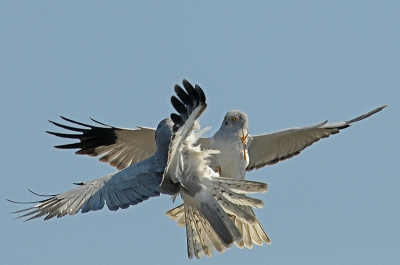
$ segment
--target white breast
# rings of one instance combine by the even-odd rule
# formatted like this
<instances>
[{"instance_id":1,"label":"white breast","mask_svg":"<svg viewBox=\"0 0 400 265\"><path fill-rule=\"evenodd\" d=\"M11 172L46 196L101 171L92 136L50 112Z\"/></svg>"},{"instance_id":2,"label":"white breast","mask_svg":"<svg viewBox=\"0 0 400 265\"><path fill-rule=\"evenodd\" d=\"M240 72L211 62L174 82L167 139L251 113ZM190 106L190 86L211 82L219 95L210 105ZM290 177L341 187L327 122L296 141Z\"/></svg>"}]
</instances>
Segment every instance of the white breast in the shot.
<instances>
[{"instance_id":1,"label":"white breast","mask_svg":"<svg viewBox=\"0 0 400 265\"><path fill-rule=\"evenodd\" d=\"M221 168L221 177L243 179L245 178L246 168L249 163L249 158L247 150L244 150L244 146L236 135L227 135L221 139L215 134L211 143L211 148L218 150L222 153L213 156L210 166L214 169L218 166L222 167Z\"/></svg>"}]
</instances>

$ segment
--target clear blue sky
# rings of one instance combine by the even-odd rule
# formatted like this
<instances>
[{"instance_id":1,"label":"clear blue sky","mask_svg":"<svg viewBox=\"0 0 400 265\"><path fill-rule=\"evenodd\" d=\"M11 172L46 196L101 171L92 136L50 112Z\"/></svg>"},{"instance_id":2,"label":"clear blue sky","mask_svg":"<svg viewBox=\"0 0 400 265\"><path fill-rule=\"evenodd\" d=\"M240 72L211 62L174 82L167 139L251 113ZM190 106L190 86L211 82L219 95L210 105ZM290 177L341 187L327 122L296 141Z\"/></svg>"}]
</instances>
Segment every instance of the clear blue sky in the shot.
<instances>
[{"instance_id":1,"label":"clear blue sky","mask_svg":"<svg viewBox=\"0 0 400 265\"><path fill-rule=\"evenodd\" d=\"M73 188L72 183L98 178L115 170L93 158L74 155L72 151L58 150L51 146L69 142L47 134L44 130L58 130L46 120L60 121L59 114L85 123L92 117L106 123L121 127L148 126L154 127L173 110L168 98L173 94L173 85L185 78L200 85L206 92L209 107L200 120L203 126L213 126L209 136L218 129L225 113L231 109L239 109L249 114L251 134L255 135L329 120L335 122L350 119L384 104L390 104L385 110L328 139L324 139L305 150L298 157L247 174L247 179L268 182L270 191L259 196L266 206L256 212L272 241L271 245L242 250L233 247L225 253L191 263L230 264L396 264L400 259L399 164L400 62L400 1L256 1L249 3L241 1L171 1L167 4L149 1L112 3L103 1L68 1L64 3L49 1L0 1L0 113L1 137L0 264L165 264L187 262L185 231L166 217L165 212L175 205L168 196L154 198L127 210L94 212L45 221L38 219L25 223L8 213L24 207L6 202L6 198L25 201L37 200L27 189L44 194L54 194Z\"/></svg>"}]
</instances>

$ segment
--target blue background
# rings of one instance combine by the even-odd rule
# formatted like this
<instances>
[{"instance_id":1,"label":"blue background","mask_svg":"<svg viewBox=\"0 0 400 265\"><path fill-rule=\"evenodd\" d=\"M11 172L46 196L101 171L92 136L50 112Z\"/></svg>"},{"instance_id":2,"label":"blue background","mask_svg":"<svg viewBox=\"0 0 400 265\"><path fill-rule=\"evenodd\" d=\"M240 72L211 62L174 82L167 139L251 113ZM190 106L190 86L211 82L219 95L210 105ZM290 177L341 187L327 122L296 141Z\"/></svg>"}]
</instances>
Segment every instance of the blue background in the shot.
<instances>
[{"instance_id":1,"label":"blue background","mask_svg":"<svg viewBox=\"0 0 400 265\"><path fill-rule=\"evenodd\" d=\"M202 126L212 126L209 136L218 129L225 113L231 109L240 109L249 115L251 135L262 134L297 126L311 125L328 119L332 122L347 120L387 103L388 108L340 133L313 145L294 158L247 174L247 179L268 182L270 191L259 196L265 203L265 207L256 213L272 241L271 245L240 250L234 246L225 253L189 262L213 264L343 264L397 264L400 258L399 170L400 56L400 2L396 1L171 1L167 2L145 1L65 1L0 1L0 143L1 147L0 264L167 264L187 262L185 231L166 217L165 212L175 206L168 196L153 198L137 206L115 212L105 210L45 221L37 220L24 223L8 213L24 207L6 202L6 198L23 201L38 200L27 189L44 194L54 194L73 188L72 183L98 178L115 170L94 158L73 155L72 151L57 150L51 146L70 142L45 134L45 130L60 131L46 120L61 121L61 115L83 122L90 122L89 117L120 127L148 126L154 127L173 110L169 100L175 83L181 83L183 77L205 89L209 106L201 119Z\"/></svg>"}]
</instances>

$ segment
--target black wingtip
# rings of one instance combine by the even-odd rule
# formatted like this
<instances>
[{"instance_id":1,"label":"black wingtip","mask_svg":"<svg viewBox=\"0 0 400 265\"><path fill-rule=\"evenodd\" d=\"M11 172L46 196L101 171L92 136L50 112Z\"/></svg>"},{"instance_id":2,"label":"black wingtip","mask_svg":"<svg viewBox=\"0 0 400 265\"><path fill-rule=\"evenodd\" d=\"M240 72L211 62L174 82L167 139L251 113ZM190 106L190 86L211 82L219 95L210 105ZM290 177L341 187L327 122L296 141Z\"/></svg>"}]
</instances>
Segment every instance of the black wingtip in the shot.
<instances>
[{"instance_id":1,"label":"black wingtip","mask_svg":"<svg viewBox=\"0 0 400 265\"><path fill-rule=\"evenodd\" d=\"M171 102L176 111L181 114L186 113L187 110L186 109L185 105L174 96L171 97Z\"/></svg>"},{"instance_id":2,"label":"black wingtip","mask_svg":"<svg viewBox=\"0 0 400 265\"><path fill-rule=\"evenodd\" d=\"M190 106L192 105L192 101L191 99L186 93L179 85L175 85L174 88L175 91L180 100L186 105Z\"/></svg>"},{"instance_id":3,"label":"black wingtip","mask_svg":"<svg viewBox=\"0 0 400 265\"><path fill-rule=\"evenodd\" d=\"M46 197L52 197L57 196L57 194L55 195L43 195L36 193L29 189L28 190L28 191L37 196Z\"/></svg>"},{"instance_id":4,"label":"black wingtip","mask_svg":"<svg viewBox=\"0 0 400 265\"><path fill-rule=\"evenodd\" d=\"M182 81L184 87L192 101L194 101L195 105L198 105L196 104L200 99L200 97L198 93L192 85L185 79L183 79L183 83Z\"/></svg>"},{"instance_id":5,"label":"black wingtip","mask_svg":"<svg viewBox=\"0 0 400 265\"><path fill-rule=\"evenodd\" d=\"M40 203L43 201L39 201L25 202L21 202L10 200L11 199L6 199L6 201L17 204L29 204L36 203ZM20 212L21 211L16 211L18 212L12 212L9 214L12 214Z\"/></svg>"},{"instance_id":6,"label":"black wingtip","mask_svg":"<svg viewBox=\"0 0 400 265\"><path fill-rule=\"evenodd\" d=\"M195 90L196 90L200 98L200 100L204 105L206 101L206 97L204 92L202 88L196 84L195 86Z\"/></svg>"},{"instance_id":7,"label":"black wingtip","mask_svg":"<svg viewBox=\"0 0 400 265\"><path fill-rule=\"evenodd\" d=\"M173 122L174 122L173 131L174 132L176 132L179 128L179 127L183 125L184 123L183 119L178 115L174 113L171 113L170 117Z\"/></svg>"},{"instance_id":8,"label":"black wingtip","mask_svg":"<svg viewBox=\"0 0 400 265\"><path fill-rule=\"evenodd\" d=\"M89 117L92 121L101 125L111 128L116 129L116 128L112 126L101 122L94 119L90 117ZM91 126L93 128L96 126Z\"/></svg>"}]
</instances>

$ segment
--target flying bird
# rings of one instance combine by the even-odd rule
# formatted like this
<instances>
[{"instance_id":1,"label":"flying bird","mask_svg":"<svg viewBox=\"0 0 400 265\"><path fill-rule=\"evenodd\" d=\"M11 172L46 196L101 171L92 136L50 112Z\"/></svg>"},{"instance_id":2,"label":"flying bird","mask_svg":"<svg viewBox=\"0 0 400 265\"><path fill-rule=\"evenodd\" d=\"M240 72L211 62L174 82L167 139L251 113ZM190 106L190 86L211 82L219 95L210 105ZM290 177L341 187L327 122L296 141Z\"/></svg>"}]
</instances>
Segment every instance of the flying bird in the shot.
<instances>
[{"instance_id":1,"label":"flying bird","mask_svg":"<svg viewBox=\"0 0 400 265\"><path fill-rule=\"evenodd\" d=\"M167 118L161 121L155 132L156 151L152 156L129 166L118 172L90 181L78 183L76 188L37 202L37 205L14 213L28 212L16 218L27 217L26 221L43 216L45 220L76 214L80 211L84 213L102 209L105 203L110 210L124 209L162 193L176 196L180 194L184 202L182 206L187 235L187 249L189 258L200 258L205 255L212 256L214 247L222 253L234 243L242 240L242 233L230 218L231 216L251 224L255 222L255 217L239 208L244 205L260 208L264 205L261 200L245 196L249 193L266 192L268 185L258 182L222 178L208 166L210 162L207 158L220 151L210 150L201 150L199 145L194 145L205 130L198 132L199 126L197 119L206 108L205 95L199 85L193 88L191 84L185 80L183 82L186 92L176 84L175 88L178 98L174 96L170 100L179 114L171 113L171 119Z\"/></svg>"},{"instance_id":2,"label":"flying bird","mask_svg":"<svg viewBox=\"0 0 400 265\"><path fill-rule=\"evenodd\" d=\"M330 124L326 122L311 126L290 129L280 132L252 137L249 133L248 124L248 118L246 114L238 110L228 111L224 118L220 128L212 137L199 139L198 142L204 149L213 149L218 150L221 152L212 156L210 166L218 171L224 178L245 179L246 171L250 171L267 165L271 165L299 154L305 148L320 139L339 132L339 130L349 127L353 123L359 121L368 117L383 109L386 105L348 121ZM235 223L243 235L243 239L235 244L240 248L252 248L254 243L261 246L264 242L269 244L270 240L258 220L252 224L246 223L239 219L235 219ZM170 218L181 223L183 209L182 204L167 213ZM246 212L255 216L253 209L249 206L239 206Z\"/></svg>"},{"instance_id":3,"label":"flying bird","mask_svg":"<svg viewBox=\"0 0 400 265\"><path fill-rule=\"evenodd\" d=\"M242 242L242 232L235 224L236 219L250 225L256 222L255 216L242 209L242 207L254 207L259 208L263 206L263 201L246 196L247 193L262 192L267 191L267 185L263 183L241 180L235 180L223 178L210 167L208 158L220 152L211 149L203 150L196 144L201 136L208 128L198 131L200 127L197 120L207 107L204 93L198 85L194 87L184 79L183 84L186 92L179 86L175 84L175 91L178 97L172 96L171 102L179 114L171 113L171 118L174 122L174 133L170 146L167 166L164 173L163 183L176 183L179 187L179 193L183 200L182 209L182 220L178 220L186 227L188 258L200 258L205 255L212 256L214 247L220 252L224 251L234 243Z\"/></svg>"},{"instance_id":4,"label":"flying bird","mask_svg":"<svg viewBox=\"0 0 400 265\"><path fill-rule=\"evenodd\" d=\"M246 172L263 167L267 165L272 165L297 155L303 150L314 143L333 134L337 134L341 130L349 127L354 123L362 120L384 109L388 105L384 105L348 121L333 123L327 123L327 121L310 126L296 127L273 133L253 136L249 135L248 117L243 111L233 110L227 112L218 131L211 138L199 138L198 142L203 150L211 149L218 150L219 154L214 154L208 159L211 161L209 166L216 170L223 178L244 179ZM77 122L61 116L66 121L86 127L85 129L72 127L53 122L54 125L73 131L79 132L79 134L63 134L52 132L48 133L65 138L78 139L79 142L54 147L62 149L79 149L75 154L85 154L91 156L101 156L100 161L109 163L121 170L132 163L137 162L152 154L154 150L154 129L146 127L138 127L138 129L127 129L110 126L92 119L95 122L106 127L95 126ZM253 243L260 245L271 242L259 222L251 225L233 217L236 225L243 235L243 240L236 243L238 247L252 248ZM178 221L179 225L183 225L184 212L182 204L167 213L171 219ZM245 206L239 206L245 211L254 216L253 208Z\"/></svg>"},{"instance_id":5,"label":"flying bird","mask_svg":"<svg viewBox=\"0 0 400 265\"><path fill-rule=\"evenodd\" d=\"M155 132L156 151L150 157L139 162L131 165L120 171L97 179L79 183L75 183L78 187L68 191L55 195L50 196L47 199L36 202L38 204L34 206L14 213L28 212L18 217L30 217L26 221L43 216L45 221L54 217L60 218L66 215L74 215L80 211L83 213L102 209L106 203L109 210L114 211L127 208L131 205L135 205L151 197L160 196L160 190L159 188L162 181L164 170L167 164L168 156L168 151L173 131L173 122L169 117L160 122ZM176 193L174 189L167 186L162 189L164 193L172 195Z\"/></svg>"}]
</instances>

